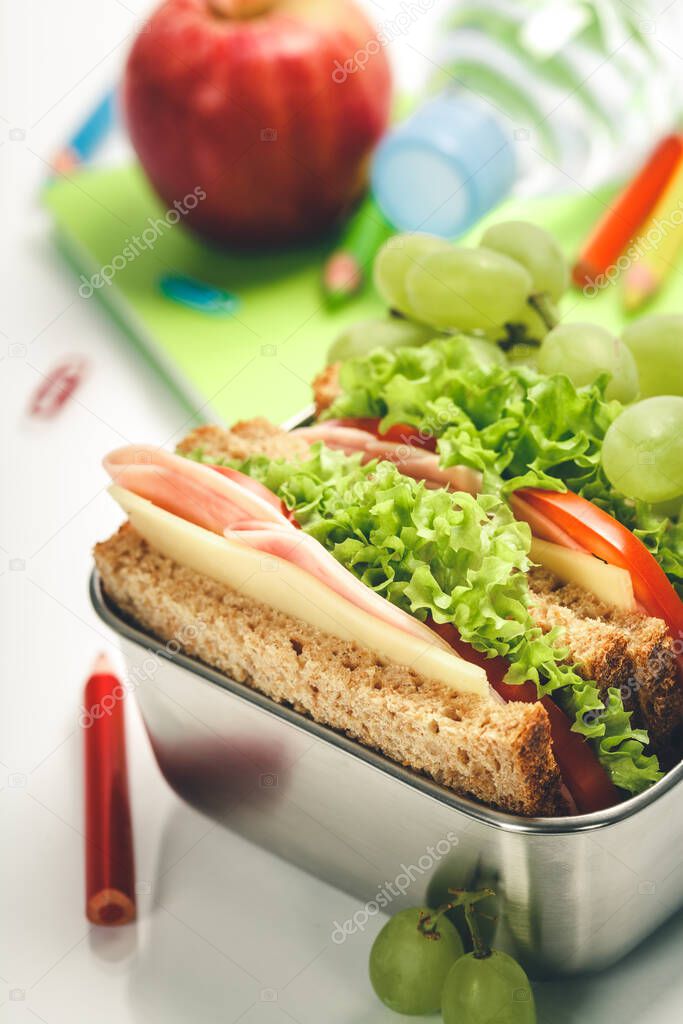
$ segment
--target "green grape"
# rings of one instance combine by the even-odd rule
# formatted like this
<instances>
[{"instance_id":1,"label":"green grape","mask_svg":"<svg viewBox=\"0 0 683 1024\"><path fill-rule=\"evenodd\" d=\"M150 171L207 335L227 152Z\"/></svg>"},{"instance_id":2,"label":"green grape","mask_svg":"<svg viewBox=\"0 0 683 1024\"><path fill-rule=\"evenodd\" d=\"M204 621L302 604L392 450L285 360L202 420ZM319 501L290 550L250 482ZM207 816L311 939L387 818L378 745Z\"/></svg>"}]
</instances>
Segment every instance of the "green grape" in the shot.
<instances>
[{"instance_id":1,"label":"green grape","mask_svg":"<svg viewBox=\"0 0 683 1024\"><path fill-rule=\"evenodd\" d=\"M625 329L622 335L622 339L632 353L638 368L640 381L640 396L644 398L660 395L676 395L683 396L683 315L652 315L643 317Z\"/></svg>"},{"instance_id":2,"label":"green grape","mask_svg":"<svg viewBox=\"0 0 683 1024\"><path fill-rule=\"evenodd\" d=\"M674 521L680 521L683 510L683 501L680 495L668 501L655 503L651 506L653 512L658 515L669 518Z\"/></svg>"},{"instance_id":3,"label":"green grape","mask_svg":"<svg viewBox=\"0 0 683 1024\"><path fill-rule=\"evenodd\" d=\"M402 318L390 317L382 320L370 320L354 324L341 333L332 344L327 355L327 364L363 356L375 348L391 349L403 346L415 346L420 345L434 338L436 332L430 327Z\"/></svg>"},{"instance_id":4,"label":"green grape","mask_svg":"<svg viewBox=\"0 0 683 1024\"><path fill-rule=\"evenodd\" d=\"M452 247L451 243L440 237L421 233L406 233L396 235L389 239L378 252L375 258L373 269L374 284L380 295L390 308L409 316L415 316L405 289L406 276L411 267L426 254L438 251L449 251Z\"/></svg>"},{"instance_id":5,"label":"green grape","mask_svg":"<svg viewBox=\"0 0 683 1024\"><path fill-rule=\"evenodd\" d=\"M456 928L443 916L439 917L436 927L437 936L426 934L418 928L421 914L434 914L427 908L409 908L394 915L384 926L375 940L370 955L369 970L372 986L379 999L392 1010L406 1014L423 1014L437 1012L441 1005L441 994L445 978L456 959L463 955L463 945Z\"/></svg>"},{"instance_id":6,"label":"green grape","mask_svg":"<svg viewBox=\"0 0 683 1024\"><path fill-rule=\"evenodd\" d=\"M442 1015L444 1024L509 1024L536 1024L536 1013L533 993L528 979L522 967L511 956L493 949L487 956L478 957L472 953L461 956L451 968L444 985L442 995Z\"/></svg>"},{"instance_id":7,"label":"green grape","mask_svg":"<svg viewBox=\"0 0 683 1024\"><path fill-rule=\"evenodd\" d=\"M538 366L541 372L547 374L565 373L576 386L590 385L601 373L608 372L611 378L605 392L607 399L615 399L627 404L637 396L639 387L637 366L628 348L602 327L586 323L568 323L558 325L546 335L538 354Z\"/></svg>"},{"instance_id":8,"label":"green grape","mask_svg":"<svg viewBox=\"0 0 683 1024\"><path fill-rule=\"evenodd\" d=\"M640 401L628 407L611 424L604 437L601 456L604 470L611 484L628 497L652 503L668 502L683 495L683 396L657 396Z\"/></svg>"},{"instance_id":9,"label":"green grape","mask_svg":"<svg viewBox=\"0 0 683 1024\"><path fill-rule=\"evenodd\" d=\"M464 331L488 330L520 316L532 287L530 274L520 264L506 256L483 248L453 248L446 252L434 252L422 257L408 272L406 279L406 292L415 316L420 320L440 329L456 329Z\"/></svg>"},{"instance_id":10,"label":"green grape","mask_svg":"<svg viewBox=\"0 0 683 1024\"><path fill-rule=\"evenodd\" d=\"M527 269L532 279L534 292L545 293L556 303L567 290L569 283L569 269L566 261L554 238L543 228L526 221L509 221L493 225L486 230L481 238L480 245L508 256L521 264Z\"/></svg>"}]
</instances>

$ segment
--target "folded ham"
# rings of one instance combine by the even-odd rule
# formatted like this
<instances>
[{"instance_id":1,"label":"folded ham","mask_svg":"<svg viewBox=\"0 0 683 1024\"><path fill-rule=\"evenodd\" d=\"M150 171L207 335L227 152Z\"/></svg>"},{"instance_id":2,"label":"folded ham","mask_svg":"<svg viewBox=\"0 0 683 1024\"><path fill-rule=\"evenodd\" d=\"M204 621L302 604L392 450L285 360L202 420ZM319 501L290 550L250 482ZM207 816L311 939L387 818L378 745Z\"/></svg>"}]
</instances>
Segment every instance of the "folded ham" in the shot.
<instances>
[{"instance_id":1,"label":"folded ham","mask_svg":"<svg viewBox=\"0 0 683 1024\"><path fill-rule=\"evenodd\" d=\"M114 482L169 512L210 531L294 564L315 577L340 596L368 614L429 644L452 652L448 644L423 623L394 605L352 575L316 540L295 527L282 511L278 498L256 481L234 469L201 464L150 446L129 446L110 453L104 460L104 466Z\"/></svg>"},{"instance_id":2,"label":"folded ham","mask_svg":"<svg viewBox=\"0 0 683 1024\"><path fill-rule=\"evenodd\" d=\"M384 440L365 430L323 422L314 426L301 428L292 432L296 437L301 437L310 443L321 441L328 447L343 451L347 454L361 453L365 462L375 459L390 461L397 465L401 472L418 480L423 480L427 486L433 489L445 487L475 494L481 489L482 476L479 472L468 467L458 466L444 469L439 466L438 455L423 448L407 443L397 443Z\"/></svg>"}]
</instances>

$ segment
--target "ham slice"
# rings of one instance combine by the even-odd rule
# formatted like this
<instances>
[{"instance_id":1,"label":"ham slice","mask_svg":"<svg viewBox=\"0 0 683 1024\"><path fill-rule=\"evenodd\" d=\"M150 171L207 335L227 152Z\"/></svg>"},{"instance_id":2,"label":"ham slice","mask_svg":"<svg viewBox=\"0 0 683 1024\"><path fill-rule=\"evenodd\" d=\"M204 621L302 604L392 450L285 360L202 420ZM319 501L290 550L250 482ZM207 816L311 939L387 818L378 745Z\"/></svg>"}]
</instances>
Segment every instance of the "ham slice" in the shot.
<instances>
[{"instance_id":1,"label":"ham slice","mask_svg":"<svg viewBox=\"0 0 683 1024\"><path fill-rule=\"evenodd\" d=\"M114 451L104 459L104 465L114 482L179 517L227 538L295 564L318 579L336 593L368 614L429 644L452 652L448 644L420 621L397 607L361 582L339 563L318 541L297 529L278 507L279 499L272 495L276 504L262 496L251 478L234 470L216 473L213 468L150 446L131 446Z\"/></svg>"},{"instance_id":2,"label":"ham slice","mask_svg":"<svg viewBox=\"0 0 683 1024\"><path fill-rule=\"evenodd\" d=\"M482 477L479 472L468 467L458 466L444 469L439 466L438 455L416 445L386 441L364 430L323 422L314 426L301 428L292 432L296 435L303 438L311 444L319 440L332 449L343 450L347 454L361 453L363 463L375 459L391 461L406 475L425 482L426 486L432 488L448 488L476 494L481 488Z\"/></svg>"},{"instance_id":3,"label":"ham slice","mask_svg":"<svg viewBox=\"0 0 683 1024\"><path fill-rule=\"evenodd\" d=\"M103 465L115 483L149 500L156 505L193 523L220 534L227 525L237 519L248 519L284 525L291 530L295 529L282 513L278 499L264 488L260 488L270 497L265 499L254 488L254 480L236 471L222 467L219 473L213 468L151 446L140 445L121 448L109 454L104 460Z\"/></svg>"}]
</instances>

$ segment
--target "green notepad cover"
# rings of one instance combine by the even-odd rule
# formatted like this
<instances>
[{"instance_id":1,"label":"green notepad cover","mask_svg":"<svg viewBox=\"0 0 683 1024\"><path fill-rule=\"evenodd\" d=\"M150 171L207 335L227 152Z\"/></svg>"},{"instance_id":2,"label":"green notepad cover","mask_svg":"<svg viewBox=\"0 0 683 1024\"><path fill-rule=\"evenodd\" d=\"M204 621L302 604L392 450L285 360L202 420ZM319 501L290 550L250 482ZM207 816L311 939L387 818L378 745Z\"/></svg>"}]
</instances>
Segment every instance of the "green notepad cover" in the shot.
<instances>
[{"instance_id":1,"label":"green notepad cover","mask_svg":"<svg viewBox=\"0 0 683 1024\"><path fill-rule=\"evenodd\" d=\"M357 321L385 314L383 304L369 283L361 296L336 311L327 310L320 293L320 267L332 243L275 255L227 253L205 245L178 225L161 230L153 245L116 272L111 284L95 290L94 295L106 302L135 342L182 399L197 421L231 421L260 414L280 423L310 403L310 379L324 364L328 345L343 328ZM77 270L87 278L125 252L129 240L149 227L149 218L163 217L165 211L147 185L140 169L134 166L109 169L83 169L72 178L57 179L45 191L45 202L55 221L61 241ZM554 233L571 258L604 209L613 191L504 203L466 239L475 242L486 223L504 219L531 219ZM166 274L184 274L235 293L239 304L234 315L219 315L187 308L166 297L159 288L159 280ZM562 315L570 320L590 320L618 330L624 322L618 288L610 287L592 298L572 290L562 302ZM656 305L657 311L675 311L683 306L681 275L673 271Z\"/></svg>"}]
</instances>

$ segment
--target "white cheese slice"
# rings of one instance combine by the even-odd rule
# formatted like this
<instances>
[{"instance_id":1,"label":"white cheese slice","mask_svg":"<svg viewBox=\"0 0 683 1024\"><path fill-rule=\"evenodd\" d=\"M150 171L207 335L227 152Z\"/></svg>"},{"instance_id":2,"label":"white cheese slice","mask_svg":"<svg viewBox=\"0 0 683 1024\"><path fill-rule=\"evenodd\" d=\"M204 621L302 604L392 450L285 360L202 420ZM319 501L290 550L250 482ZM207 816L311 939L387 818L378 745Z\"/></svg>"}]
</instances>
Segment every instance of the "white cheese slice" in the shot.
<instances>
[{"instance_id":1,"label":"white cheese slice","mask_svg":"<svg viewBox=\"0 0 683 1024\"><path fill-rule=\"evenodd\" d=\"M545 540L533 538L530 553L531 559L551 571L564 582L577 584L607 604L623 610L633 610L637 607L630 573L625 569L607 564L589 553L569 549Z\"/></svg>"},{"instance_id":2,"label":"white cheese slice","mask_svg":"<svg viewBox=\"0 0 683 1024\"><path fill-rule=\"evenodd\" d=\"M315 577L290 562L234 542L186 521L121 487L113 486L108 491L127 514L132 525L152 547L183 565L243 594L344 640L353 641L372 650L384 661L409 667L424 676L441 682L458 692L489 696L487 674L479 667L466 661L428 638L424 642L394 626L373 617L333 591Z\"/></svg>"}]
</instances>

